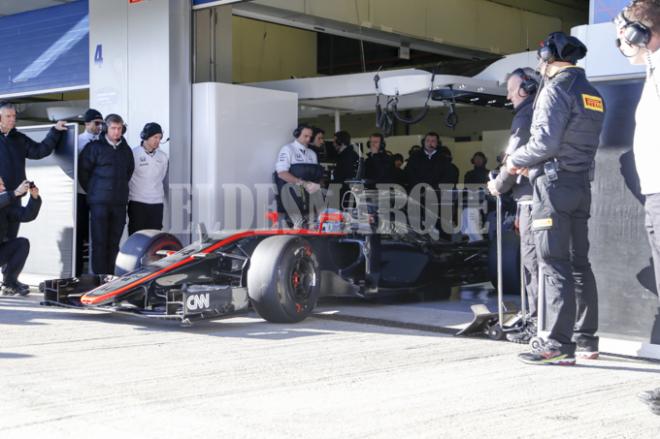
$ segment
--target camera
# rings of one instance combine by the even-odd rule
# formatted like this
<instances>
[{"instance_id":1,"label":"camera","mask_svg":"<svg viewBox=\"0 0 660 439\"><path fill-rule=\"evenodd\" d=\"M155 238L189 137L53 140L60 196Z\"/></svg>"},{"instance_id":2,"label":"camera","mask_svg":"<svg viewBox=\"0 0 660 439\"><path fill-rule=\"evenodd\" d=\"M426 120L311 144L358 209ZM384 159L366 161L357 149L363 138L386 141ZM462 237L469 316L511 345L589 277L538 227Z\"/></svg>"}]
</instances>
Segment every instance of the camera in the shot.
<instances>
[{"instance_id":1,"label":"camera","mask_svg":"<svg viewBox=\"0 0 660 439\"><path fill-rule=\"evenodd\" d=\"M36 187L34 182L32 181L28 181L29 187L29 189L32 189Z\"/></svg>"}]
</instances>

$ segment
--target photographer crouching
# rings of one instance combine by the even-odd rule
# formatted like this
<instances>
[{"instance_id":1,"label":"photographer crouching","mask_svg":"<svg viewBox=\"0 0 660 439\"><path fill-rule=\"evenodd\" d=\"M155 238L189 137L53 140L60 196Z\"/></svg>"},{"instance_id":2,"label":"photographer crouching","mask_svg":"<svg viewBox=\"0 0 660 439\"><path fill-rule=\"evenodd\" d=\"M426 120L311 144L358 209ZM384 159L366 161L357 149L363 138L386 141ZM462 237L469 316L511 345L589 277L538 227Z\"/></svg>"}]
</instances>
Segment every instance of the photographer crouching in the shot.
<instances>
[{"instance_id":1,"label":"photographer crouching","mask_svg":"<svg viewBox=\"0 0 660 439\"><path fill-rule=\"evenodd\" d=\"M42 202L39 194L39 190L32 182L24 181L13 191L7 191L4 181L0 176L0 265L5 266L2 288L2 295L8 296L17 295L26 296L29 292L29 286L19 282L18 278L23 268L29 253L29 241L22 237L9 237L8 232L11 228L19 223L33 221L38 215ZM26 206L22 206L20 199L29 192L30 195Z\"/></svg>"}]
</instances>

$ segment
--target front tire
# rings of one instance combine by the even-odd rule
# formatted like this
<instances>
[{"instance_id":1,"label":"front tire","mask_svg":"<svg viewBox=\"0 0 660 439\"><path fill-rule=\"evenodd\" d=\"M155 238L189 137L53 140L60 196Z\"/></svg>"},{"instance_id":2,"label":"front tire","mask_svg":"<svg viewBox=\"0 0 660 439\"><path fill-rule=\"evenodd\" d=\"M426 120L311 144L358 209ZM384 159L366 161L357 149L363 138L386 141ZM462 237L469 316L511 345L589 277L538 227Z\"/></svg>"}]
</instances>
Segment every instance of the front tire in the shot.
<instances>
[{"instance_id":1,"label":"front tire","mask_svg":"<svg viewBox=\"0 0 660 439\"><path fill-rule=\"evenodd\" d=\"M122 246L116 260L115 269L115 275L119 276L136 270L163 257L156 254L159 250L168 250L177 251L183 248L181 243L174 235L157 230L142 230L132 234Z\"/></svg>"},{"instance_id":2,"label":"front tire","mask_svg":"<svg viewBox=\"0 0 660 439\"><path fill-rule=\"evenodd\" d=\"M251 258L247 282L248 292L252 305L260 316L271 323L295 323L304 320L314 309L320 293L320 271L318 262L308 241L296 236L274 236L264 239L255 249Z\"/></svg>"}]
</instances>

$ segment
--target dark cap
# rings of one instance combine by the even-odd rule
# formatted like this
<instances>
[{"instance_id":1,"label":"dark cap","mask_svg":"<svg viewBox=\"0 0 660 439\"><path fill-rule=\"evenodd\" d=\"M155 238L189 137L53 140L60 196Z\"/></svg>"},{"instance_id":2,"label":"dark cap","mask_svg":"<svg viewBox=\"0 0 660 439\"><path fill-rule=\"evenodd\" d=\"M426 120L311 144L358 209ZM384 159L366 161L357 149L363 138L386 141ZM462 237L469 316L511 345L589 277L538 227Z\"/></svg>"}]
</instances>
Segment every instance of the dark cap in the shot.
<instances>
[{"instance_id":1,"label":"dark cap","mask_svg":"<svg viewBox=\"0 0 660 439\"><path fill-rule=\"evenodd\" d=\"M95 120L103 120L102 114L98 111L90 108L86 111L84 115L84 120L86 124Z\"/></svg>"},{"instance_id":2,"label":"dark cap","mask_svg":"<svg viewBox=\"0 0 660 439\"><path fill-rule=\"evenodd\" d=\"M145 125L141 133L140 132L140 137L142 140L146 140L153 136L157 134L163 134L163 131L161 127L158 123L154 122L150 122Z\"/></svg>"},{"instance_id":3,"label":"dark cap","mask_svg":"<svg viewBox=\"0 0 660 439\"><path fill-rule=\"evenodd\" d=\"M538 50L538 54L541 59L546 62L563 61L576 65L577 61L585 57L587 53L587 48L578 38L568 35L563 32L551 32L544 41L542 45Z\"/></svg>"}]
</instances>

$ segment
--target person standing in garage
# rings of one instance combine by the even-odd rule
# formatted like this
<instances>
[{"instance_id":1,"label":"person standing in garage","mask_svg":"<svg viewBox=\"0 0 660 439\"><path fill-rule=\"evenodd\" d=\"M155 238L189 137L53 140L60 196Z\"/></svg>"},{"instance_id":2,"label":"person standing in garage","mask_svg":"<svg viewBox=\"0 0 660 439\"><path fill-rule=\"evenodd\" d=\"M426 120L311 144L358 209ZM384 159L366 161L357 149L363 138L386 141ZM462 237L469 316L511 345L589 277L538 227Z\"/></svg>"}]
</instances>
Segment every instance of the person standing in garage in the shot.
<instances>
[{"instance_id":1,"label":"person standing in garage","mask_svg":"<svg viewBox=\"0 0 660 439\"><path fill-rule=\"evenodd\" d=\"M332 182L336 184L341 184L340 199L348 188L345 182L356 178L359 157L351 144L351 135L346 131L339 131L335 133L334 140L334 145L337 155L336 167L334 169Z\"/></svg>"},{"instance_id":2,"label":"person standing in garage","mask_svg":"<svg viewBox=\"0 0 660 439\"><path fill-rule=\"evenodd\" d=\"M76 276L82 275L83 265L83 256L85 245L89 243L89 208L86 193L78 182L77 188L76 225ZM79 155L87 144L98 139L102 128L103 120L102 114L98 111L90 108L84 113L85 131L78 136L78 153Z\"/></svg>"},{"instance_id":3,"label":"person standing in garage","mask_svg":"<svg viewBox=\"0 0 660 439\"><path fill-rule=\"evenodd\" d=\"M299 216L304 211L304 193L312 194L321 190L318 182L322 176L316 153L308 147L312 139L313 128L306 124L300 124L293 132L294 141L282 147L279 152L275 166L274 178L278 190L277 203L279 212L286 213L290 222L299 225L302 220ZM288 183L291 199L297 207L298 212L288 212L285 205L286 196L281 196Z\"/></svg>"},{"instance_id":4,"label":"person standing in garage","mask_svg":"<svg viewBox=\"0 0 660 439\"><path fill-rule=\"evenodd\" d=\"M99 139L88 144L80 154L78 166L79 182L87 193L87 200L90 207L92 240L91 244L92 272L96 274L114 274L115 264L120 242L126 222L126 214L129 192L129 182L134 170L133 154L124 137L126 127L120 115L110 114L105 118L104 127Z\"/></svg>"},{"instance_id":5,"label":"person standing in garage","mask_svg":"<svg viewBox=\"0 0 660 439\"><path fill-rule=\"evenodd\" d=\"M617 34L617 44L621 52L633 65L646 65L646 79L641 97L635 115L636 124L633 145L636 166L642 193L645 197L645 224L651 249L655 273L656 291L660 291L660 218L660 175L657 170L657 164L660 160L658 116L660 112L660 73L655 70L660 64L660 2L649 0L636 0L621 11L615 19ZM654 414L660 415L660 387L639 393L640 400L647 404Z\"/></svg>"},{"instance_id":6,"label":"person standing in garage","mask_svg":"<svg viewBox=\"0 0 660 439\"><path fill-rule=\"evenodd\" d=\"M417 151L412 152L412 147L410 157L405 169L407 179L410 189L419 184L428 184L437 190L441 179L443 165L443 161L437 149L441 145L439 133L429 132L422 138L422 149Z\"/></svg>"},{"instance_id":7,"label":"person standing in garage","mask_svg":"<svg viewBox=\"0 0 660 439\"><path fill-rule=\"evenodd\" d=\"M325 157L325 132L323 129L314 126L312 129L312 139L308 147L315 152L317 156L317 163L323 157Z\"/></svg>"},{"instance_id":8,"label":"person standing in garage","mask_svg":"<svg viewBox=\"0 0 660 439\"><path fill-rule=\"evenodd\" d=\"M598 326L597 293L596 283L589 260L588 222L591 202L591 176L605 113L605 107L602 97L586 78L584 70L575 66L577 61L586 55L587 49L581 41L562 32L554 32L549 35L537 53L542 63L541 72L544 76L544 85L540 90L535 104L530 139L506 159L506 169L511 174L528 174L533 186L532 229L534 234L547 307L545 311L547 328L549 336L536 350L518 355L521 360L529 364L575 365L576 349L579 357L595 358L598 354L598 338L595 334Z\"/></svg>"},{"instance_id":9,"label":"person standing in garage","mask_svg":"<svg viewBox=\"0 0 660 439\"><path fill-rule=\"evenodd\" d=\"M135 169L129 183L128 224L129 236L140 230L148 229L161 231L162 227L165 192L164 181L168 171L168 156L159 149L163 134L162 127L157 123L151 122L146 124L140 134L141 144L133 149L133 157L135 165Z\"/></svg>"},{"instance_id":10,"label":"person standing in garage","mask_svg":"<svg viewBox=\"0 0 660 439\"><path fill-rule=\"evenodd\" d=\"M488 188L493 197L512 191L513 198L518 204L518 216L517 220L519 225L524 286L528 301L530 319L526 327L522 327L519 331L506 334L508 340L517 343L528 343L536 333L536 310L538 298L538 263L532 228L532 187L527 177L520 175L511 175L503 168L496 179L488 182ZM510 155L529 141L533 112L533 105L540 81L538 74L532 68L518 68L508 75L507 84L507 98L513 105L514 117L512 123L508 145L505 154Z\"/></svg>"},{"instance_id":11,"label":"person standing in garage","mask_svg":"<svg viewBox=\"0 0 660 439\"><path fill-rule=\"evenodd\" d=\"M487 159L484 153L479 151L474 154L470 162L473 164L473 169L467 172L464 177L464 184L486 185L488 182L489 176L489 171L486 167Z\"/></svg>"},{"instance_id":12,"label":"person standing in garage","mask_svg":"<svg viewBox=\"0 0 660 439\"><path fill-rule=\"evenodd\" d=\"M386 145L384 137L381 133L375 133L370 136L367 144L369 150L368 157L364 163L365 171L364 177L370 185L394 183L394 165L392 157L385 152Z\"/></svg>"}]
</instances>

